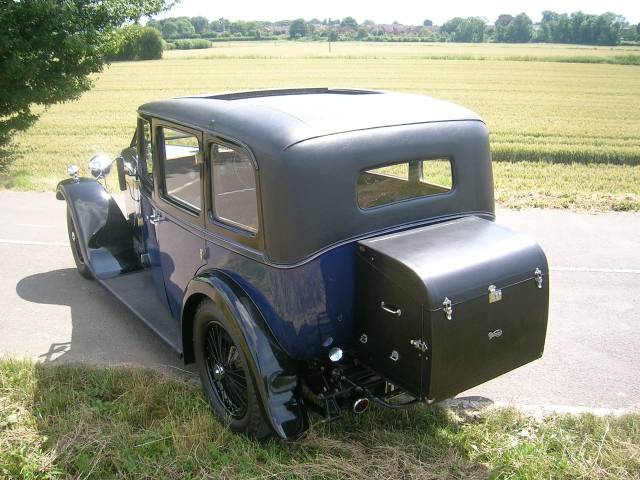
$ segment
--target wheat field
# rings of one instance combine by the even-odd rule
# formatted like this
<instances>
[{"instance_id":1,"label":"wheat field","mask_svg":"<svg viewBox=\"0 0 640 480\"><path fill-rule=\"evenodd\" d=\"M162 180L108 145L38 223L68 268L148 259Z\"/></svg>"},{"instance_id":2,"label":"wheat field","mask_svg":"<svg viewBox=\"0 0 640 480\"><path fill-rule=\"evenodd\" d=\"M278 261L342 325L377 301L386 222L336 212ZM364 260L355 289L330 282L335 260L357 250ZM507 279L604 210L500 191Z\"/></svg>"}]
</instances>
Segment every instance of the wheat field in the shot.
<instances>
[{"instance_id":1,"label":"wheat field","mask_svg":"<svg viewBox=\"0 0 640 480\"><path fill-rule=\"evenodd\" d=\"M639 57L640 47L598 47L530 45L501 45L332 43L308 42L229 42L205 50L167 51L161 61L113 63L95 78L95 87L77 101L50 107L33 128L16 136L13 162L1 178L7 188L50 189L65 175L67 163L85 164L89 156L100 150L114 155L132 139L137 106L150 100L190 94L236 90L310 86L353 87L421 93L456 102L481 114L490 129L498 206L560 208L595 210L640 210L640 66L634 65L583 62Z\"/></svg>"}]
</instances>

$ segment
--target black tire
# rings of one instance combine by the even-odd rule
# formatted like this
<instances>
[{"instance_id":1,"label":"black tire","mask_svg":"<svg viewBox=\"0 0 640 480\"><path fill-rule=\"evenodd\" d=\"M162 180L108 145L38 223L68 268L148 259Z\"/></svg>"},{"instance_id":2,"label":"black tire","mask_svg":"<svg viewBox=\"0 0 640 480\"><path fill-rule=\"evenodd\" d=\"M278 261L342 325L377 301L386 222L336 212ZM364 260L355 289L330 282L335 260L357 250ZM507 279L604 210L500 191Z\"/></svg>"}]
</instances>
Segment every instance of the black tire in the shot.
<instances>
[{"instance_id":1,"label":"black tire","mask_svg":"<svg viewBox=\"0 0 640 480\"><path fill-rule=\"evenodd\" d=\"M75 225L69 208L67 208L67 224L69 240L74 261L79 274L85 278L91 280L93 279L93 275L85 262L79 246L79 239L77 235Z\"/></svg>"},{"instance_id":2,"label":"black tire","mask_svg":"<svg viewBox=\"0 0 640 480\"><path fill-rule=\"evenodd\" d=\"M194 353L204 392L215 414L234 431L256 439L264 439L274 434L262 412L253 377L248 366L248 361L240 345L245 344L241 334L225 317L215 303L208 299L201 302L195 314L193 331Z\"/></svg>"}]
</instances>

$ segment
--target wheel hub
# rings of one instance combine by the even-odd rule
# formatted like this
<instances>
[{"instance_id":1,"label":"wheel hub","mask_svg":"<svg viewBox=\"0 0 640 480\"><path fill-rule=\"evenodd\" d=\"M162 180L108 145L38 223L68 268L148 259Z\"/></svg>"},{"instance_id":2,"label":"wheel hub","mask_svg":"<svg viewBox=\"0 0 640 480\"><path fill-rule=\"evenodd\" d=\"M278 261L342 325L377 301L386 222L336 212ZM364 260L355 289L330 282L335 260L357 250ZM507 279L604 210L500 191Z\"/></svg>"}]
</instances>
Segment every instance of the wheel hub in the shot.
<instances>
[{"instance_id":1,"label":"wheel hub","mask_svg":"<svg viewBox=\"0 0 640 480\"><path fill-rule=\"evenodd\" d=\"M216 364L213 368L213 373L212 371L215 380L220 381L224 377L225 373L224 367L220 364Z\"/></svg>"},{"instance_id":2,"label":"wheel hub","mask_svg":"<svg viewBox=\"0 0 640 480\"><path fill-rule=\"evenodd\" d=\"M248 390L247 379L240 360L240 352L229 335L220 324L215 323L207 330L204 344L207 373L215 399L226 412L230 416L237 419L241 418L246 414L248 403Z\"/></svg>"}]
</instances>

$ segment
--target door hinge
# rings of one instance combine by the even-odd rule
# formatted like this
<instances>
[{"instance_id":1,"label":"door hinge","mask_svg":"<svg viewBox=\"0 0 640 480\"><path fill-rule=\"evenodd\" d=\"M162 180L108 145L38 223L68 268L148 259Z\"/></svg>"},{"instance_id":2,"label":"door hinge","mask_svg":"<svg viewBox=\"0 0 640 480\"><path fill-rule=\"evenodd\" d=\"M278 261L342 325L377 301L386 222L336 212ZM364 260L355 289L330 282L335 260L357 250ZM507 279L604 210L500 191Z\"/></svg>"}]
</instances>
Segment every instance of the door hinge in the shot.
<instances>
[{"instance_id":1,"label":"door hinge","mask_svg":"<svg viewBox=\"0 0 640 480\"><path fill-rule=\"evenodd\" d=\"M200 260L204 261L207 260L208 256L208 248L203 248L199 250L199 252Z\"/></svg>"},{"instance_id":2,"label":"door hinge","mask_svg":"<svg viewBox=\"0 0 640 480\"><path fill-rule=\"evenodd\" d=\"M424 353L428 350L428 345L421 339L412 339L411 341L410 339L410 344L415 348L419 350Z\"/></svg>"}]
</instances>

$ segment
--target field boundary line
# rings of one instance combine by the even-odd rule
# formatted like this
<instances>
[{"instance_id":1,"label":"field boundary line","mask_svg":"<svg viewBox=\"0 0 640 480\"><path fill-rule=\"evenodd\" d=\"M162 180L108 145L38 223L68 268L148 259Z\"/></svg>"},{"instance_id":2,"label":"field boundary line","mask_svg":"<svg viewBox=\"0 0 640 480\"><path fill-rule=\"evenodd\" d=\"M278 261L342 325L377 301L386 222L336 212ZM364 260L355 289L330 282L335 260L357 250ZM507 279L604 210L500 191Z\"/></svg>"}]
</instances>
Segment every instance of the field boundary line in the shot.
<instances>
[{"instance_id":1,"label":"field boundary line","mask_svg":"<svg viewBox=\"0 0 640 480\"><path fill-rule=\"evenodd\" d=\"M554 267L550 268L550 271L582 272L605 273L612 273L629 274L640 275L640 269L626 269L606 268L584 267L564 267Z\"/></svg>"},{"instance_id":2,"label":"field boundary line","mask_svg":"<svg viewBox=\"0 0 640 480\"><path fill-rule=\"evenodd\" d=\"M38 241L20 240L4 239L0 239L0 244L19 245L44 246L50 246L69 247L71 244L64 242L54 242Z\"/></svg>"}]
</instances>

